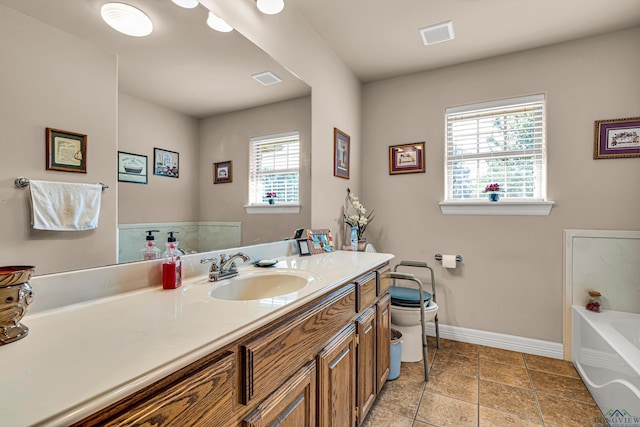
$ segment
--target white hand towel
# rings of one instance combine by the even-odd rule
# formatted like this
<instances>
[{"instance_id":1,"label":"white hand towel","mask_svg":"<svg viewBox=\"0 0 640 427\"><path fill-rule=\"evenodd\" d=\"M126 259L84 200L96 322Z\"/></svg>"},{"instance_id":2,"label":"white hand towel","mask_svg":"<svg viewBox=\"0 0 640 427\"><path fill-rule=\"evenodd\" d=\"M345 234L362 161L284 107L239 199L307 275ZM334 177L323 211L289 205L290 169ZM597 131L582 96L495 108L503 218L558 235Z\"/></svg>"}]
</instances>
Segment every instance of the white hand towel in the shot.
<instances>
[{"instance_id":1,"label":"white hand towel","mask_svg":"<svg viewBox=\"0 0 640 427\"><path fill-rule=\"evenodd\" d=\"M31 222L33 229L61 231L73 231L95 229L98 225L102 186L98 184L66 183L30 180Z\"/></svg>"}]
</instances>

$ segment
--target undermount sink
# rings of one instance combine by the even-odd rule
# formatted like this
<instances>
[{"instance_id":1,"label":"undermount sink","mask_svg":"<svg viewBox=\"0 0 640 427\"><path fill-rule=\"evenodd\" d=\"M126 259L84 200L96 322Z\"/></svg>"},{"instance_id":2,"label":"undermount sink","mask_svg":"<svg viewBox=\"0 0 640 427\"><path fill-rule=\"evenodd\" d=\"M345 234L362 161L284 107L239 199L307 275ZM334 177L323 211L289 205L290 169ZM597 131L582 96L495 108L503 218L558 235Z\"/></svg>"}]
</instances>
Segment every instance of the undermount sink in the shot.
<instances>
[{"instance_id":1,"label":"undermount sink","mask_svg":"<svg viewBox=\"0 0 640 427\"><path fill-rule=\"evenodd\" d=\"M292 270L280 270L264 272L241 272L240 275L228 280L223 281L218 284L213 283L213 288L209 293L211 297L226 300L256 300L275 297L290 294L298 291L309 285L317 278L311 273Z\"/></svg>"}]
</instances>

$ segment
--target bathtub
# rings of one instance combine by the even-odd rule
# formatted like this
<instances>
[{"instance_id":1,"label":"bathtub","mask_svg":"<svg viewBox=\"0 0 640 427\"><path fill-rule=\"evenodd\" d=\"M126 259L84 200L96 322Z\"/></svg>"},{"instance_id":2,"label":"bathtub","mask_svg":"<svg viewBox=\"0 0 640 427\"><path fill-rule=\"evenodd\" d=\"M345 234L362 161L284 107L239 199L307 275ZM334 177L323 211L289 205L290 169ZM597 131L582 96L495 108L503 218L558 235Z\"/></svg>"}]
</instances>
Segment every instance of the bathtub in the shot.
<instances>
[{"instance_id":1,"label":"bathtub","mask_svg":"<svg viewBox=\"0 0 640 427\"><path fill-rule=\"evenodd\" d=\"M592 312L581 306L573 305L572 361L605 417L629 415L634 418L626 420L640 427L640 314L612 311ZM611 425L619 424L618 420L610 421Z\"/></svg>"}]
</instances>

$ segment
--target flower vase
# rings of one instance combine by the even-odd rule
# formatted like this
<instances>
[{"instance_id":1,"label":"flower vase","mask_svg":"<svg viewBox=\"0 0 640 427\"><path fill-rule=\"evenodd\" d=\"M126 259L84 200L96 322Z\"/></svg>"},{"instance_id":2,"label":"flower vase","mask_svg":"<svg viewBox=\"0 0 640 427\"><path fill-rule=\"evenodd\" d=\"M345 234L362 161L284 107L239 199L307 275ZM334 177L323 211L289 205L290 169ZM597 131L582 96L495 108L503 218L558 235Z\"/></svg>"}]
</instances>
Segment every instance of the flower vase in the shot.
<instances>
[{"instance_id":1,"label":"flower vase","mask_svg":"<svg viewBox=\"0 0 640 427\"><path fill-rule=\"evenodd\" d=\"M269 197L268 202L270 205L274 205L275 203L275 199L271 198L270 199Z\"/></svg>"},{"instance_id":2,"label":"flower vase","mask_svg":"<svg viewBox=\"0 0 640 427\"><path fill-rule=\"evenodd\" d=\"M358 240L358 251L363 252L365 251L367 244L367 240L365 239L361 239L363 240Z\"/></svg>"},{"instance_id":3,"label":"flower vase","mask_svg":"<svg viewBox=\"0 0 640 427\"><path fill-rule=\"evenodd\" d=\"M488 196L490 201L493 202L497 202L499 201L500 195L497 193L489 193Z\"/></svg>"}]
</instances>

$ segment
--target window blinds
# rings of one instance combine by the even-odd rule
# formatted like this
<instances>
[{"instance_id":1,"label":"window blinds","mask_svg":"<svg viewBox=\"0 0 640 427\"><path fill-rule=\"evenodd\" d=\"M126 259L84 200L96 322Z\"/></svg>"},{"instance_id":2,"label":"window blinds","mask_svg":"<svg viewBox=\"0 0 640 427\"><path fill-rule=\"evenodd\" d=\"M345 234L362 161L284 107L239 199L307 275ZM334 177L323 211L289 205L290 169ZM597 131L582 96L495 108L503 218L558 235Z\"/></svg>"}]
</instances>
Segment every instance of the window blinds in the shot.
<instances>
[{"instance_id":1,"label":"window blinds","mask_svg":"<svg viewBox=\"0 0 640 427\"><path fill-rule=\"evenodd\" d=\"M501 197L515 199L544 200L546 171L544 115L544 94L451 108L446 109L447 140L446 161L446 192L448 201L485 198L482 192L489 183L500 183Z\"/></svg>"},{"instance_id":2,"label":"window blinds","mask_svg":"<svg viewBox=\"0 0 640 427\"><path fill-rule=\"evenodd\" d=\"M250 167L249 204L259 204L267 201L266 192L275 192L277 195L276 199L278 203L299 203L299 180L300 150L299 131L280 134L250 138Z\"/></svg>"}]
</instances>

